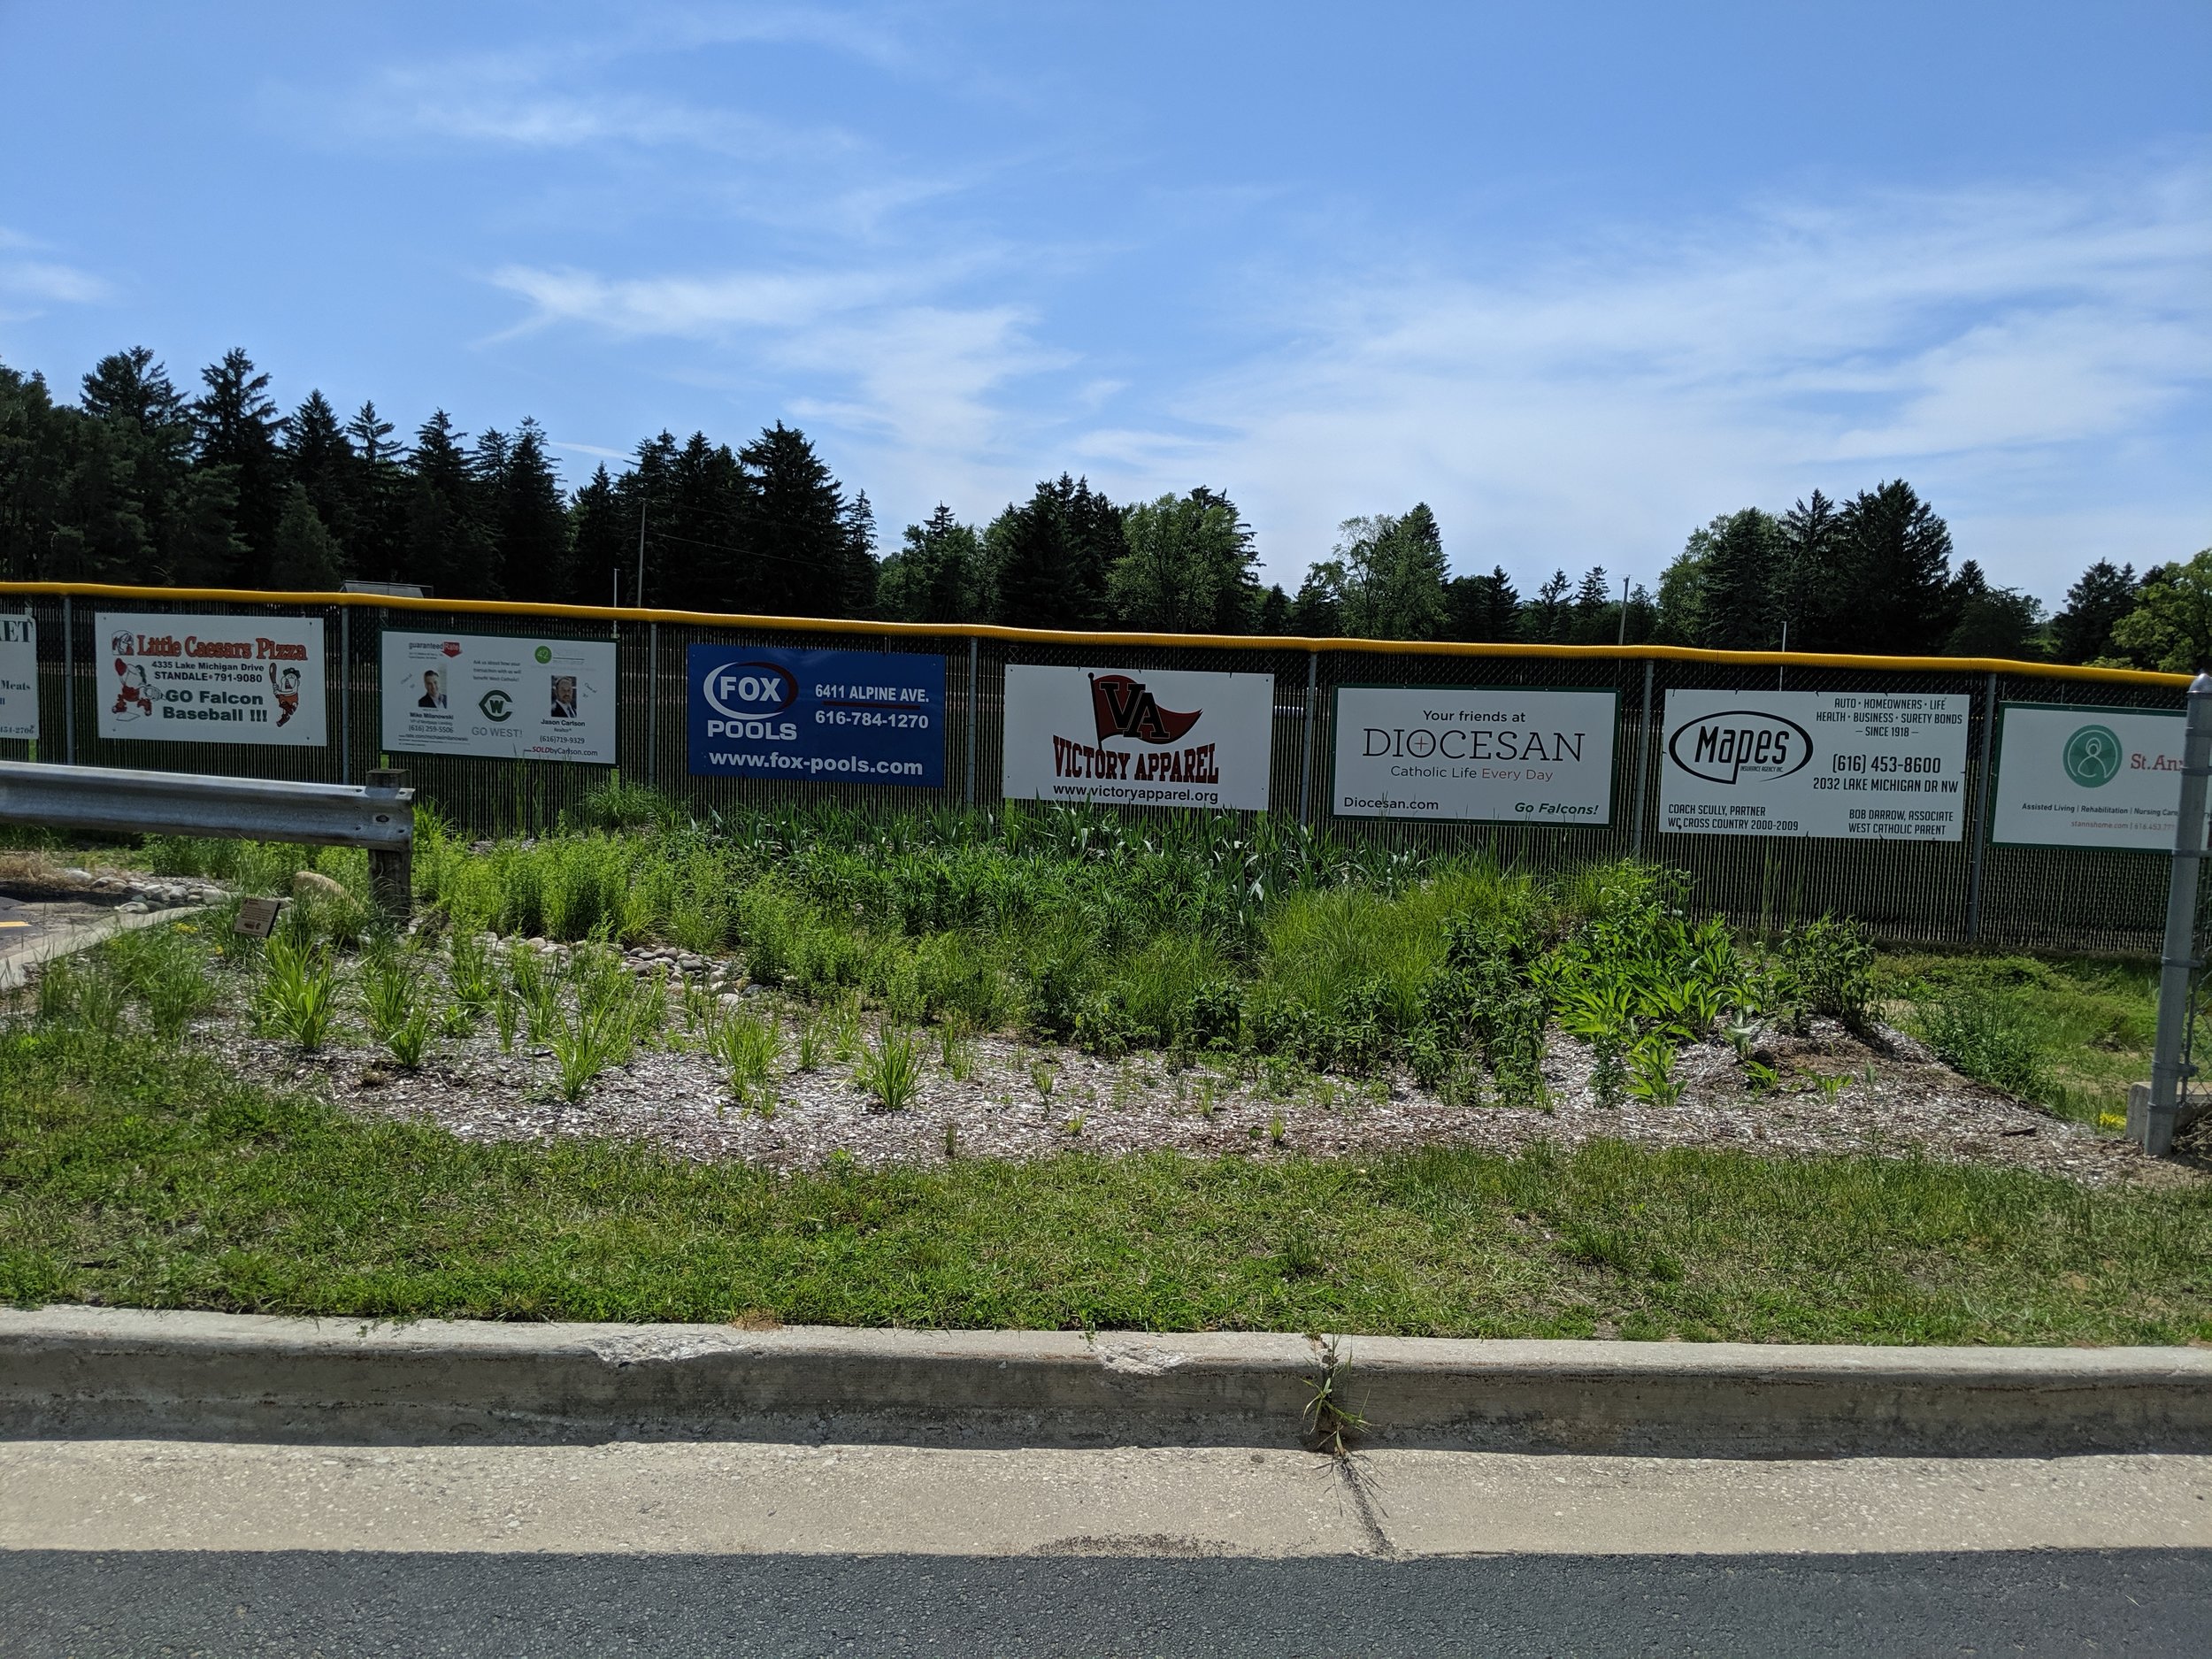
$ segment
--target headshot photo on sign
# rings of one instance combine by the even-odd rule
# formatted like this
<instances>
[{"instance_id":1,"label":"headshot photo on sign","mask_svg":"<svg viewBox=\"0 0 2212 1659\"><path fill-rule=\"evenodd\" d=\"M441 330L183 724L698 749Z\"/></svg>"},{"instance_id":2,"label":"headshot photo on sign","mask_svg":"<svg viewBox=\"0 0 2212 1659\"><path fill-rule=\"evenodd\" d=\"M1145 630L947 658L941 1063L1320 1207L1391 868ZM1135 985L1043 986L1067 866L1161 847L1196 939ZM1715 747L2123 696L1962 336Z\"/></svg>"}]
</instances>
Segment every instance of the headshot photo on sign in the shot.
<instances>
[{"instance_id":1,"label":"headshot photo on sign","mask_svg":"<svg viewBox=\"0 0 2212 1659\"><path fill-rule=\"evenodd\" d=\"M550 718L577 718L577 677L573 675L557 675L551 677Z\"/></svg>"},{"instance_id":2,"label":"headshot photo on sign","mask_svg":"<svg viewBox=\"0 0 2212 1659\"><path fill-rule=\"evenodd\" d=\"M419 709L434 710L445 710L448 706L448 699L442 677L437 670L426 670L421 676L422 694L416 705Z\"/></svg>"}]
</instances>

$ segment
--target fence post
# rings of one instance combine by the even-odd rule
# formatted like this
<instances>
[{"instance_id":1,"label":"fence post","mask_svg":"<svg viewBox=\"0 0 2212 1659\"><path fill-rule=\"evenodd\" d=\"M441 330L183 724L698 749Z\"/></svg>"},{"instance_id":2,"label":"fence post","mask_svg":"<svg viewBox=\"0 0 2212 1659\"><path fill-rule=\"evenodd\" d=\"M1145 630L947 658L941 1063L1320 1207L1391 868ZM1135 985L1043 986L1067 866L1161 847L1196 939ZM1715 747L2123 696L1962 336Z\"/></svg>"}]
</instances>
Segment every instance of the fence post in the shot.
<instances>
[{"instance_id":1,"label":"fence post","mask_svg":"<svg viewBox=\"0 0 2212 1659\"><path fill-rule=\"evenodd\" d=\"M646 764L646 780L649 786L657 787L657 620L649 623L649 641L648 726Z\"/></svg>"},{"instance_id":2,"label":"fence post","mask_svg":"<svg viewBox=\"0 0 2212 1659\"><path fill-rule=\"evenodd\" d=\"M1302 826L1309 822L1310 776L1316 719L1315 715L1317 695L1318 651L1309 650L1309 672L1302 725L1302 733L1299 820Z\"/></svg>"},{"instance_id":3,"label":"fence post","mask_svg":"<svg viewBox=\"0 0 2212 1659\"><path fill-rule=\"evenodd\" d=\"M2193 972L2201 964L2194 954L2200 866L2205 848L2207 778L2212 772L2212 673L2199 673L2189 688L2179 806L2166 918L2150 1095L2140 1120L2140 1144L2154 1156L2170 1152L2186 1078L2195 1068L2184 1061L2191 1015L2190 992Z\"/></svg>"},{"instance_id":4,"label":"fence post","mask_svg":"<svg viewBox=\"0 0 2212 1659\"><path fill-rule=\"evenodd\" d=\"M390 850L372 849L368 855L372 904L389 920L403 924L411 913L412 836L400 847ZM376 768L366 773L366 787L372 791L398 791L405 787L407 775L402 768Z\"/></svg>"},{"instance_id":5,"label":"fence post","mask_svg":"<svg viewBox=\"0 0 2212 1659\"><path fill-rule=\"evenodd\" d=\"M62 597L62 629L64 643L65 668L64 700L65 709L64 758L66 764L74 764L76 761L74 708L75 704L75 678L73 664L73 629L72 596L65 592Z\"/></svg>"},{"instance_id":6,"label":"fence post","mask_svg":"<svg viewBox=\"0 0 2212 1659\"><path fill-rule=\"evenodd\" d=\"M349 785L351 678L349 634L350 606L340 605L340 749L338 782Z\"/></svg>"},{"instance_id":7,"label":"fence post","mask_svg":"<svg viewBox=\"0 0 2212 1659\"><path fill-rule=\"evenodd\" d=\"M965 778L965 804L972 809L975 805L978 737L979 650L979 639L972 634L970 641L967 687Z\"/></svg>"},{"instance_id":8,"label":"fence post","mask_svg":"<svg viewBox=\"0 0 2212 1659\"><path fill-rule=\"evenodd\" d=\"M1632 855L1640 858L1643 848L1645 804L1652 733L1651 727L1654 680L1654 662L1647 657L1645 664L1641 719L1639 729L1639 747L1634 804Z\"/></svg>"},{"instance_id":9,"label":"fence post","mask_svg":"<svg viewBox=\"0 0 2212 1659\"><path fill-rule=\"evenodd\" d=\"M1979 751L1979 793L1971 828L1974 837L1970 857L1967 941L1970 945L1978 942L1987 826L1993 792L1992 761L1993 733L1998 718L1997 676L1993 670L1987 676L1985 715Z\"/></svg>"}]
</instances>

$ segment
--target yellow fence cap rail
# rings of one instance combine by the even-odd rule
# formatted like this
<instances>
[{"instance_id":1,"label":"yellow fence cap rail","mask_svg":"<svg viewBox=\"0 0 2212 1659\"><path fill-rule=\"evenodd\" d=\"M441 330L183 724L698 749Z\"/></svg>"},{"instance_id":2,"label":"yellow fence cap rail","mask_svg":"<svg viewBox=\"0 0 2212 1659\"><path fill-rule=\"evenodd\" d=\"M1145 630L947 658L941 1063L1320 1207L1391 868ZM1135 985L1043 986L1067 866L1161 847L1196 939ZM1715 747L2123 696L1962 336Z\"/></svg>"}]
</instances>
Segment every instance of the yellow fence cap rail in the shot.
<instances>
[{"instance_id":1,"label":"yellow fence cap rail","mask_svg":"<svg viewBox=\"0 0 2212 1659\"><path fill-rule=\"evenodd\" d=\"M1069 647L1106 646L1245 650L1264 649L1444 657L1678 661L1725 665L1859 669L1888 672L1981 672L2185 690L2192 678L2185 674L1997 658L1811 652L1722 650L1667 645L1571 645L1035 629L995 625L914 623L849 618L749 615L637 607L596 606L449 598L419 598L365 593L153 587L72 582L0 581L0 599L40 596L138 602L349 607L455 615L549 618L603 625L616 621L668 624L732 630L857 634L895 638L966 638Z\"/></svg>"}]
</instances>

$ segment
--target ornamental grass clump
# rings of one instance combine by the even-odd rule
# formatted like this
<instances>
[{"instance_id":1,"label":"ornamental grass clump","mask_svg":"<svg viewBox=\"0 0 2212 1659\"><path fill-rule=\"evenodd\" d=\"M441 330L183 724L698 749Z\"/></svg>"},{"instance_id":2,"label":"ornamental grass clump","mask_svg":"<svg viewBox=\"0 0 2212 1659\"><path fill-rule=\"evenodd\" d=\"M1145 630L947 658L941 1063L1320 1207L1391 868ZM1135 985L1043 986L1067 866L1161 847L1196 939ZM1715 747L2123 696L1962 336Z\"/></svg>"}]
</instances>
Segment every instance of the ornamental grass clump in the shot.
<instances>
[{"instance_id":1,"label":"ornamental grass clump","mask_svg":"<svg viewBox=\"0 0 2212 1659\"><path fill-rule=\"evenodd\" d=\"M885 1028L858 1056L854 1065L854 1081L871 1095L879 1109L887 1112L903 1111L918 1092L924 1062L921 1043L911 1031Z\"/></svg>"},{"instance_id":2,"label":"ornamental grass clump","mask_svg":"<svg viewBox=\"0 0 2212 1659\"><path fill-rule=\"evenodd\" d=\"M772 1076L782 1050L782 1031L773 1021L750 1013L738 1013L713 1024L708 1041L733 1098L741 1104L766 1110L772 1106Z\"/></svg>"},{"instance_id":3,"label":"ornamental grass clump","mask_svg":"<svg viewBox=\"0 0 2212 1659\"><path fill-rule=\"evenodd\" d=\"M312 1054L321 1048L334 1022L339 988L338 972L327 949L320 944L300 944L280 935L272 938L264 955L264 970L254 996L254 1010L264 1029Z\"/></svg>"}]
</instances>

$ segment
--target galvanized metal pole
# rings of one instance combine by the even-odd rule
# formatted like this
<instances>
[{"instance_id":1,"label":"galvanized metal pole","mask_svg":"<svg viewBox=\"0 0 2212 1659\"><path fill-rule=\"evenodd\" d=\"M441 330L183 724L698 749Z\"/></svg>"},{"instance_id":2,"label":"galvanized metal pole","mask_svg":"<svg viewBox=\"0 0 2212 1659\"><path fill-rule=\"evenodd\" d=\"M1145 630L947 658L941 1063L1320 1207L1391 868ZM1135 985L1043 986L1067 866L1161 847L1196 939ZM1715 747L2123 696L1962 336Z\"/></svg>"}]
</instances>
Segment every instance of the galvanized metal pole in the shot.
<instances>
[{"instance_id":1,"label":"galvanized metal pole","mask_svg":"<svg viewBox=\"0 0 2212 1659\"><path fill-rule=\"evenodd\" d=\"M340 668L339 681L340 729L339 783L349 784L351 683L349 634L350 606L340 606Z\"/></svg>"},{"instance_id":2,"label":"galvanized metal pole","mask_svg":"<svg viewBox=\"0 0 2212 1659\"><path fill-rule=\"evenodd\" d=\"M1640 856L1643 845L1645 803L1652 733L1651 726L1654 682L1654 663L1648 657L1645 663L1642 710L1640 725L1636 790L1633 805L1632 855Z\"/></svg>"},{"instance_id":3,"label":"galvanized metal pole","mask_svg":"<svg viewBox=\"0 0 2212 1659\"><path fill-rule=\"evenodd\" d=\"M2170 1152L2186 1077L2194 1068L2183 1064L2193 972L2201 965L2195 954L2195 928L2200 864L2205 848L2207 778L2212 774L2212 673L2200 673L2189 687L2179 805L2162 951L2157 1025L2149 1097L2140 1120L2140 1144L2154 1156Z\"/></svg>"},{"instance_id":4,"label":"galvanized metal pole","mask_svg":"<svg viewBox=\"0 0 2212 1659\"><path fill-rule=\"evenodd\" d=\"M71 595L62 595L62 628L64 642L65 669L64 697L65 710L64 757L65 764L75 764L75 677L73 663L73 623Z\"/></svg>"},{"instance_id":5,"label":"galvanized metal pole","mask_svg":"<svg viewBox=\"0 0 2212 1659\"><path fill-rule=\"evenodd\" d=\"M1302 760L1299 805L1299 821L1302 826L1308 822L1310 814L1310 779L1317 692L1317 651L1309 651L1309 674L1302 731Z\"/></svg>"},{"instance_id":6,"label":"galvanized metal pole","mask_svg":"<svg viewBox=\"0 0 2212 1659\"><path fill-rule=\"evenodd\" d=\"M1967 933L1970 945L1978 940L1986 841L1986 826L1992 797L1992 749L1993 730L1998 718L1997 675L1993 670L1987 677L1985 715L1979 749L1979 792L1972 829Z\"/></svg>"},{"instance_id":7,"label":"galvanized metal pole","mask_svg":"<svg viewBox=\"0 0 2212 1659\"><path fill-rule=\"evenodd\" d=\"M975 805L978 741L979 648L977 637L971 635L967 685L965 780L965 804L972 808Z\"/></svg>"},{"instance_id":8,"label":"galvanized metal pole","mask_svg":"<svg viewBox=\"0 0 2212 1659\"><path fill-rule=\"evenodd\" d=\"M657 621L649 623L649 659L648 718L646 780L649 786L657 787Z\"/></svg>"}]
</instances>

